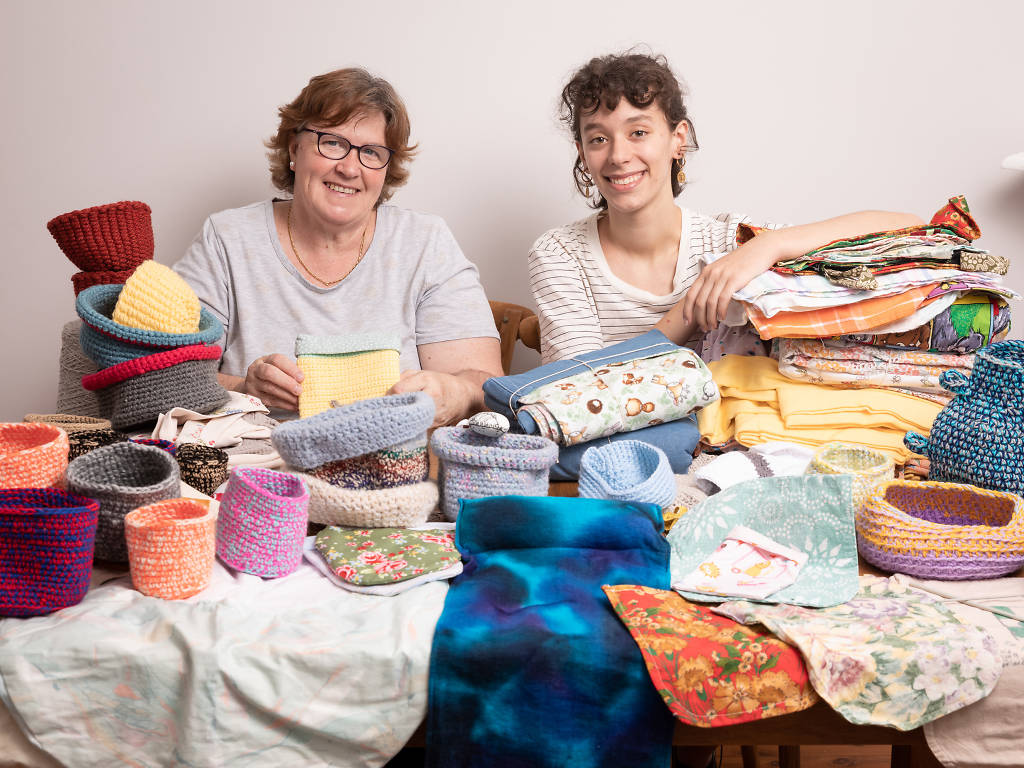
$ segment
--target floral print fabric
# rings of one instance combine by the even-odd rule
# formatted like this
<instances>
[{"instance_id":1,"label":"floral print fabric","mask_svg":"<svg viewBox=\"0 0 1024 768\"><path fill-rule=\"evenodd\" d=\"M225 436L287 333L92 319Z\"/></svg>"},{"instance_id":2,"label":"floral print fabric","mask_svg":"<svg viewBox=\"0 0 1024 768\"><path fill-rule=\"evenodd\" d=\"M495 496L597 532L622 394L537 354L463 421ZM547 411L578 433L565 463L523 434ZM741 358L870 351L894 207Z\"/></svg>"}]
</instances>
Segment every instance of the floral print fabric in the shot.
<instances>
[{"instance_id":1,"label":"floral print fabric","mask_svg":"<svg viewBox=\"0 0 1024 768\"><path fill-rule=\"evenodd\" d=\"M848 721L911 730L979 700L991 693L1003 669L996 642L985 630L961 622L951 610L931 596L912 589L894 579L863 576L857 597L842 605L817 610L785 605L758 605L745 600L721 604L714 611L746 624L760 623L787 642L801 649L815 691Z\"/></svg>"},{"instance_id":2,"label":"floral print fabric","mask_svg":"<svg viewBox=\"0 0 1024 768\"><path fill-rule=\"evenodd\" d=\"M520 405L536 421L541 435L567 446L679 419L719 398L719 393L706 364L690 349L678 348L672 351L648 357L590 367L590 370L536 388L520 400Z\"/></svg>"},{"instance_id":3,"label":"floral print fabric","mask_svg":"<svg viewBox=\"0 0 1024 768\"><path fill-rule=\"evenodd\" d=\"M733 725L803 710L813 705L818 699L811 687L805 665L797 651L760 628L751 628L711 612L708 608L689 603L673 592L638 586L604 586L604 590L614 609L639 646L652 681L673 714L683 722L702 727Z\"/></svg>"},{"instance_id":4,"label":"floral print fabric","mask_svg":"<svg viewBox=\"0 0 1024 768\"><path fill-rule=\"evenodd\" d=\"M460 561L461 557L454 544L454 531L414 530L402 528L357 529L329 526L316 535L315 547L336 576L347 583L366 586L394 583L444 569Z\"/></svg>"}]
</instances>

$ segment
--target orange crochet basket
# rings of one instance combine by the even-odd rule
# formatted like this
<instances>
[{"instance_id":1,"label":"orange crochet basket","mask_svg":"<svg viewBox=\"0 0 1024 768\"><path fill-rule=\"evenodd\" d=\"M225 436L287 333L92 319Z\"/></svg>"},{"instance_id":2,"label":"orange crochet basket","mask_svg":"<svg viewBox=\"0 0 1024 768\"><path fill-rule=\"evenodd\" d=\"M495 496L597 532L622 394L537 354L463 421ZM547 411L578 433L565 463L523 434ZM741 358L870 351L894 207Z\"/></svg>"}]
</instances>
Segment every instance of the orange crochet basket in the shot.
<instances>
[{"instance_id":1,"label":"orange crochet basket","mask_svg":"<svg viewBox=\"0 0 1024 768\"><path fill-rule=\"evenodd\" d=\"M0 423L0 488L39 488L54 487L63 489L65 485L65 474L68 464L69 440L66 432L50 423Z\"/></svg>"},{"instance_id":2,"label":"orange crochet basket","mask_svg":"<svg viewBox=\"0 0 1024 768\"><path fill-rule=\"evenodd\" d=\"M176 498L141 507L128 513L124 521L131 578L136 589L145 595L165 599L182 599L190 597L203 590L209 583L214 563L216 535L216 516L210 508L208 500Z\"/></svg>"}]
</instances>

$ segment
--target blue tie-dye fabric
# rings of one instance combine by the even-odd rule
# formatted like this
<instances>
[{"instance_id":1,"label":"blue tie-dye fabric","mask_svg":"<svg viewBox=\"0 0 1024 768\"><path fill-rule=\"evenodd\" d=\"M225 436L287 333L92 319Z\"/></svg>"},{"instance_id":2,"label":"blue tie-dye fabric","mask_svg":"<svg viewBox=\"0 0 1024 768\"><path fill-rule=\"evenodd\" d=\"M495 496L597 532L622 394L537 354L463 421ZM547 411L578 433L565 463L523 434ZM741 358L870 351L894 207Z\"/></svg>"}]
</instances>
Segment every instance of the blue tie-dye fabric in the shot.
<instances>
[{"instance_id":1,"label":"blue tie-dye fabric","mask_svg":"<svg viewBox=\"0 0 1024 768\"><path fill-rule=\"evenodd\" d=\"M636 584L669 589L669 547L661 534L662 514L656 505L596 499L504 496L461 501L455 541L464 558L464 572L452 583L434 636L430 667L426 765L430 768L502 768L664 767L669 765L674 721L651 682L638 647L616 617L600 588L604 584Z\"/></svg>"}]
</instances>

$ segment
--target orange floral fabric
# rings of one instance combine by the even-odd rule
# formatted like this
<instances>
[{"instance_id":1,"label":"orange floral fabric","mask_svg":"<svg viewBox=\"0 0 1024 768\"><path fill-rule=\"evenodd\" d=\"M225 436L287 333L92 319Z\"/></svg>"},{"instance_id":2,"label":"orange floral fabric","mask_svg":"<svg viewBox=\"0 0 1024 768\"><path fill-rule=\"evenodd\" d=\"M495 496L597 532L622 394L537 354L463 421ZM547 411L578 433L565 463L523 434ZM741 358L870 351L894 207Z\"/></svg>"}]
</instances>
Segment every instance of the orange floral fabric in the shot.
<instances>
[{"instance_id":1,"label":"orange floral fabric","mask_svg":"<svg viewBox=\"0 0 1024 768\"><path fill-rule=\"evenodd\" d=\"M702 727L733 725L803 710L813 705L818 698L811 687L805 665L798 651L760 628L748 627L712 612L706 607L690 603L674 592L639 586L603 586L615 611L639 646L652 681L670 710L683 722Z\"/></svg>"}]
</instances>

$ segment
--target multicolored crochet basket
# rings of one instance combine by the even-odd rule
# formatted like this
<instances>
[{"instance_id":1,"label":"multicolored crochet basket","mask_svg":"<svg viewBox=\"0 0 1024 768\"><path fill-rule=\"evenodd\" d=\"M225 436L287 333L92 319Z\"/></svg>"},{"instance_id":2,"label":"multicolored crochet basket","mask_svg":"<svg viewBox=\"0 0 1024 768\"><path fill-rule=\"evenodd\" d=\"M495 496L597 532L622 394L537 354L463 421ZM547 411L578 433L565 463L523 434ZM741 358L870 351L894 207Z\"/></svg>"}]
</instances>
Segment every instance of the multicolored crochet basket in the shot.
<instances>
[{"instance_id":1,"label":"multicolored crochet basket","mask_svg":"<svg viewBox=\"0 0 1024 768\"><path fill-rule=\"evenodd\" d=\"M228 479L228 454L221 449L198 443L184 443L177 446L175 457L179 465L182 481L199 492L212 497L218 487Z\"/></svg>"},{"instance_id":2,"label":"multicolored crochet basket","mask_svg":"<svg viewBox=\"0 0 1024 768\"><path fill-rule=\"evenodd\" d=\"M128 436L112 429L97 429L74 432L69 435L69 462L100 447L128 440Z\"/></svg>"},{"instance_id":3,"label":"multicolored crochet basket","mask_svg":"<svg viewBox=\"0 0 1024 768\"><path fill-rule=\"evenodd\" d=\"M68 466L69 442L67 433L53 424L43 423L0 423L0 488L25 488L64 487L64 475Z\"/></svg>"},{"instance_id":4,"label":"multicolored crochet basket","mask_svg":"<svg viewBox=\"0 0 1024 768\"><path fill-rule=\"evenodd\" d=\"M854 509L858 511L880 485L893 479L895 474L895 465L893 459L883 452L860 445L840 442L831 442L818 447L804 474L849 474L853 476L852 488Z\"/></svg>"},{"instance_id":5,"label":"multicolored crochet basket","mask_svg":"<svg viewBox=\"0 0 1024 768\"><path fill-rule=\"evenodd\" d=\"M64 213L50 220L46 227L68 259L81 270L88 272L118 270L132 270L143 261L154 258L154 243L150 206L140 201L123 201Z\"/></svg>"},{"instance_id":6,"label":"multicolored crochet basket","mask_svg":"<svg viewBox=\"0 0 1024 768\"><path fill-rule=\"evenodd\" d=\"M68 489L73 492L97 500L100 504L95 550L95 558L116 562L128 562L128 555L124 531L124 518L132 510L160 501L180 497L180 474L176 460L161 448L128 442L118 442L94 450L70 462L67 473Z\"/></svg>"},{"instance_id":7,"label":"multicolored crochet basket","mask_svg":"<svg viewBox=\"0 0 1024 768\"><path fill-rule=\"evenodd\" d=\"M30 616L44 614L79 603L88 590L93 559L93 549L99 505L96 501L55 489L0 489L0 616Z\"/></svg>"},{"instance_id":8,"label":"multicolored crochet basket","mask_svg":"<svg viewBox=\"0 0 1024 768\"><path fill-rule=\"evenodd\" d=\"M867 501L856 518L859 551L868 562L886 571L904 573L915 577L948 580L995 578L1012 573L1024 565L1024 499L1013 494L983 489L968 485L930 481L893 481L882 486Z\"/></svg>"},{"instance_id":9,"label":"multicolored crochet basket","mask_svg":"<svg viewBox=\"0 0 1024 768\"><path fill-rule=\"evenodd\" d=\"M550 467L558 460L558 444L536 435L504 434L496 438L479 435L461 427L441 427L433 432L431 446L440 463L438 482L442 499L441 510L448 521L456 521L459 509L459 500L501 495L547 496Z\"/></svg>"},{"instance_id":10,"label":"multicolored crochet basket","mask_svg":"<svg viewBox=\"0 0 1024 768\"><path fill-rule=\"evenodd\" d=\"M196 594L208 586L214 564L216 536L216 516L210 508L209 502L184 498L176 498L141 507L130 512L124 522L132 583L138 591L148 596L166 599L184 599Z\"/></svg>"},{"instance_id":11,"label":"multicolored crochet basket","mask_svg":"<svg viewBox=\"0 0 1024 768\"><path fill-rule=\"evenodd\" d=\"M237 570L263 577L282 577L294 572L300 564L307 524L309 495L303 481L294 475L256 467L237 467L231 471L220 505L216 536L217 555L228 565Z\"/></svg>"},{"instance_id":12,"label":"multicolored crochet basket","mask_svg":"<svg viewBox=\"0 0 1024 768\"><path fill-rule=\"evenodd\" d=\"M996 343L978 350L970 378L954 371L945 371L940 378L941 385L956 395L935 418L928 438L913 432L906 433L905 442L907 448L930 458L930 478L934 480L968 483L983 488L1024 494L1024 386L1024 340L1013 340Z\"/></svg>"}]
</instances>

